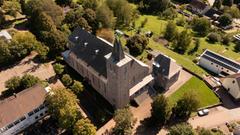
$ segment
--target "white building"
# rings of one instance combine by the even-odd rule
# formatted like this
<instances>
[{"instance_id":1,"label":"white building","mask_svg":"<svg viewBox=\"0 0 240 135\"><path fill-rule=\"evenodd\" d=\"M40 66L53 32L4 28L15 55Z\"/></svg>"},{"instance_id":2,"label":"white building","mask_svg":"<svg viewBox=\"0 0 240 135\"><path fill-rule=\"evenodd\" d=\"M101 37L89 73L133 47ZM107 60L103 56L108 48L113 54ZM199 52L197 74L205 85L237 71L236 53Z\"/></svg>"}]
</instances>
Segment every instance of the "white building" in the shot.
<instances>
[{"instance_id":1,"label":"white building","mask_svg":"<svg viewBox=\"0 0 240 135\"><path fill-rule=\"evenodd\" d=\"M47 115L47 108L45 104L44 103L46 95L50 89L49 87L45 88L45 89L39 85L36 85L23 91L15 95L1 101L0 102L0 134L3 135L13 135L18 133L22 131L26 128L33 124Z\"/></svg>"},{"instance_id":2,"label":"white building","mask_svg":"<svg viewBox=\"0 0 240 135\"><path fill-rule=\"evenodd\" d=\"M234 99L236 100L240 100L240 73L232 75L230 75L223 79L222 83L223 87L227 90L229 94L231 94Z\"/></svg>"},{"instance_id":3,"label":"white building","mask_svg":"<svg viewBox=\"0 0 240 135\"><path fill-rule=\"evenodd\" d=\"M234 74L239 73L240 73L240 65L239 63L232 60L214 52L209 50L205 50L201 56L200 55L199 65L204 68L220 76L225 76Z\"/></svg>"}]
</instances>

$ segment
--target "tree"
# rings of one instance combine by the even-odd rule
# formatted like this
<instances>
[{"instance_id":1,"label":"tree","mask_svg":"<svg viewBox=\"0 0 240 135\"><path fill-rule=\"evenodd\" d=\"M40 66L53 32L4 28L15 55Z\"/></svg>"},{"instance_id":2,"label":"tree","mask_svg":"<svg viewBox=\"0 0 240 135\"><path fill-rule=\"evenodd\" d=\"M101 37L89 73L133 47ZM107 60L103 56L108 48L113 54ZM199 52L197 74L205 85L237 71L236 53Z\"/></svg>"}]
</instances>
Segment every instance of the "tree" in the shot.
<instances>
[{"instance_id":1,"label":"tree","mask_svg":"<svg viewBox=\"0 0 240 135\"><path fill-rule=\"evenodd\" d=\"M4 0L0 0L0 6L2 6L4 2Z\"/></svg>"},{"instance_id":2,"label":"tree","mask_svg":"<svg viewBox=\"0 0 240 135\"><path fill-rule=\"evenodd\" d=\"M152 106L151 113L152 119L161 124L165 124L165 122L169 119L170 115L170 108L169 103L167 99L164 95L158 95L154 100L151 105Z\"/></svg>"},{"instance_id":3,"label":"tree","mask_svg":"<svg viewBox=\"0 0 240 135\"><path fill-rule=\"evenodd\" d=\"M190 125L186 123L180 123L182 124L178 124L174 126L172 126L169 130L169 131L168 135L194 135L194 132L191 126L192 125Z\"/></svg>"},{"instance_id":4,"label":"tree","mask_svg":"<svg viewBox=\"0 0 240 135\"><path fill-rule=\"evenodd\" d=\"M114 118L113 118L116 123L115 127L113 129L113 133L117 135L130 135L132 132L132 128L134 124L134 119L133 115L130 110L129 108L122 108L124 109L117 110L114 115Z\"/></svg>"},{"instance_id":5,"label":"tree","mask_svg":"<svg viewBox=\"0 0 240 135\"><path fill-rule=\"evenodd\" d=\"M74 126L77 120L81 118L82 116L80 112L79 113L78 101L76 95L73 94L70 90L64 89L54 89L48 94L46 98L46 102L49 104L48 109L52 117L58 120L58 123L61 128L70 129L72 129Z\"/></svg>"},{"instance_id":6,"label":"tree","mask_svg":"<svg viewBox=\"0 0 240 135\"><path fill-rule=\"evenodd\" d=\"M38 16L36 16L36 12L43 12L50 16L56 26L60 26L62 22L63 18L63 11L61 7L56 4L53 0L30 0L28 1L27 1L25 13L26 15L30 16L31 19L33 19ZM35 25L35 24L30 22L30 25Z\"/></svg>"},{"instance_id":7,"label":"tree","mask_svg":"<svg viewBox=\"0 0 240 135\"><path fill-rule=\"evenodd\" d=\"M60 64L61 63L57 63L53 65L54 70L57 75L61 75L64 71L64 65Z\"/></svg>"},{"instance_id":8,"label":"tree","mask_svg":"<svg viewBox=\"0 0 240 135\"><path fill-rule=\"evenodd\" d=\"M31 87L37 84L38 83L40 83L40 79L39 78L32 75L27 74L23 76L21 80L21 85L23 88L24 89L30 88Z\"/></svg>"},{"instance_id":9,"label":"tree","mask_svg":"<svg viewBox=\"0 0 240 135\"><path fill-rule=\"evenodd\" d=\"M199 106L199 102L197 98L196 99L196 95L192 92L190 93L185 93L183 97L179 100L177 102L176 106L174 107L172 112L176 118L183 119L185 119L189 117L191 113L192 112L197 110Z\"/></svg>"},{"instance_id":10,"label":"tree","mask_svg":"<svg viewBox=\"0 0 240 135\"><path fill-rule=\"evenodd\" d=\"M215 0L213 6L214 7L218 9L218 10L221 9L222 4L222 0Z\"/></svg>"},{"instance_id":11,"label":"tree","mask_svg":"<svg viewBox=\"0 0 240 135\"><path fill-rule=\"evenodd\" d=\"M21 12L21 7L20 3L16 0L9 0L11 1L5 0L3 3L3 5L1 7L4 12L5 10L5 14L15 17L18 15L16 14Z\"/></svg>"},{"instance_id":12,"label":"tree","mask_svg":"<svg viewBox=\"0 0 240 135\"><path fill-rule=\"evenodd\" d=\"M174 8L170 7L171 8L167 8L164 12L163 10L162 16L166 19L168 19L172 20L178 16L178 14Z\"/></svg>"},{"instance_id":13,"label":"tree","mask_svg":"<svg viewBox=\"0 0 240 135\"><path fill-rule=\"evenodd\" d=\"M224 13L226 14L221 15L218 20L221 26L225 27L226 26L230 25L232 23L232 19L231 15Z\"/></svg>"},{"instance_id":14,"label":"tree","mask_svg":"<svg viewBox=\"0 0 240 135\"><path fill-rule=\"evenodd\" d=\"M225 35L224 35L222 39L222 43L225 45L229 45L229 44L231 41L231 36L227 34Z\"/></svg>"},{"instance_id":15,"label":"tree","mask_svg":"<svg viewBox=\"0 0 240 135\"><path fill-rule=\"evenodd\" d=\"M210 130L203 128L198 129L199 131L198 130L198 135L213 135L213 134Z\"/></svg>"},{"instance_id":16,"label":"tree","mask_svg":"<svg viewBox=\"0 0 240 135\"><path fill-rule=\"evenodd\" d=\"M234 48L236 52L240 52L240 42L237 42L235 46L234 47Z\"/></svg>"},{"instance_id":17,"label":"tree","mask_svg":"<svg viewBox=\"0 0 240 135\"><path fill-rule=\"evenodd\" d=\"M111 11L110 9L106 4L102 4L99 8L97 8L96 14L96 18L99 23L100 23L100 27L103 28L114 28L115 24L115 20L114 17L112 9Z\"/></svg>"},{"instance_id":18,"label":"tree","mask_svg":"<svg viewBox=\"0 0 240 135\"><path fill-rule=\"evenodd\" d=\"M73 85L71 86L71 90L76 94L80 94L82 91L83 93L84 87L82 83L78 81L74 81Z\"/></svg>"},{"instance_id":19,"label":"tree","mask_svg":"<svg viewBox=\"0 0 240 135\"><path fill-rule=\"evenodd\" d=\"M169 7L170 3L170 0L143 0L142 3L143 6L142 9L140 5L140 10L145 12L152 13L156 13L161 12L165 10Z\"/></svg>"},{"instance_id":20,"label":"tree","mask_svg":"<svg viewBox=\"0 0 240 135\"><path fill-rule=\"evenodd\" d=\"M199 18L194 18L192 22L192 27L195 32L197 32L198 35L202 36L206 36L209 32L211 28L211 24L209 20L207 18L203 17Z\"/></svg>"},{"instance_id":21,"label":"tree","mask_svg":"<svg viewBox=\"0 0 240 135\"><path fill-rule=\"evenodd\" d=\"M148 40L145 36L138 34L134 35L134 36L129 38L127 41L126 46L129 48L130 54L134 55L138 55L142 53L148 44Z\"/></svg>"},{"instance_id":22,"label":"tree","mask_svg":"<svg viewBox=\"0 0 240 135\"><path fill-rule=\"evenodd\" d=\"M164 35L164 38L168 40L168 41L172 41L176 38L178 33L177 28L177 27L173 21L169 21L166 27Z\"/></svg>"},{"instance_id":23,"label":"tree","mask_svg":"<svg viewBox=\"0 0 240 135\"><path fill-rule=\"evenodd\" d=\"M96 135L96 127L92 124L91 123L89 119L87 119L83 118L83 119L77 121L75 125L74 124L73 135Z\"/></svg>"},{"instance_id":24,"label":"tree","mask_svg":"<svg viewBox=\"0 0 240 135\"><path fill-rule=\"evenodd\" d=\"M99 1L97 0L83 0L82 5L85 9L89 8L95 10L99 5Z\"/></svg>"},{"instance_id":25,"label":"tree","mask_svg":"<svg viewBox=\"0 0 240 135\"><path fill-rule=\"evenodd\" d=\"M21 78L19 76L15 76L11 78L5 82L5 87L9 90L13 92L13 93L20 89L21 85Z\"/></svg>"},{"instance_id":26,"label":"tree","mask_svg":"<svg viewBox=\"0 0 240 135\"><path fill-rule=\"evenodd\" d=\"M72 79L68 74L64 74L61 79L61 80L65 86L69 87L72 83Z\"/></svg>"},{"instance_id":27,"label":"tree","mask_svg":"<svg viewBox=\"0 0 240 135\"><path fill-rule=\"evenodd\" d=\"M231 7L233 5L233 1L235 0L223 0L223 5L225 5Z\"/></svg>"},{"instance_id":28,"label":"tree","mask_svg":"<svg viewBox=\"0 0 240 135\"><path fill-rule=\"evenodd\" d=\"M55 1L58 5L63 6L71 5L72 1L73 0L55 0Z\"/></svg>"},{"instance_id":29,"label":"tree","mask_svg":"<svg viewBox=\"0 0 240 135\"><path fill-rule=\"evenodd\" d=\"M191 42L192 37L191 36L187 30L186 30L182 31L182 32L178 34L177 38L175 38L173 45L173 47L175 51L180 53L182 54L186 53L185 52L188 48Z\"/></svg>"},{"instance_id":30,"label":"tree","mask_svg":"<svg viewBox=\"0 0 240 135\"><path fill-rule=\"evenodd\" d=\"M240 12L239 8L235 5L234 5L230 7L226 7L224 11L224 13L230 14L233 18L240 18Z\"/></svg>"},{"instance_id":31,"label":"tree","mask_svg":"<svg viewBox=\"0 0 240 135\"><path fill-rule=\"evenodd\" d=\"M132 7L128 2L127 0L107 0L106 2L109 8L113 11L114 15L116 18L116 22L117 26L129 26L129 25L134 19L133 15L133 11Z\"/></svg>"},{"instance_id":32,"label":"tree","mask_svg":"<svg viewBox=\"0 0 240 135\"><path fill-rule=\"evenodd\" d=\"M112 29L111 29L101 28L103 29L99 29L96 34L97 36L102 38L106 40L111 43L115 42L114 41L114 33Z\"/></svg>"},{"instance_id":33,"label":"tree","mask_svg":"<svg viewBox=\"0 0 240 135\"><path fill-rule=\"evenodd\" d=\"M12 56L10 51L8 43L1 39L0 40L0 64L3 65L7 63L12 60Z\"/></svg>"},{"instance_id":34,"label":"tree","mask_svg":"<svg viewBox=\"0 0 240 135\"><path fill-rule=\"evenodd\" d=\"M210 33L208 36L208 41L212 43L219 42L221 41L221 36L217 33Z\"/></svg>"}]
</instances>

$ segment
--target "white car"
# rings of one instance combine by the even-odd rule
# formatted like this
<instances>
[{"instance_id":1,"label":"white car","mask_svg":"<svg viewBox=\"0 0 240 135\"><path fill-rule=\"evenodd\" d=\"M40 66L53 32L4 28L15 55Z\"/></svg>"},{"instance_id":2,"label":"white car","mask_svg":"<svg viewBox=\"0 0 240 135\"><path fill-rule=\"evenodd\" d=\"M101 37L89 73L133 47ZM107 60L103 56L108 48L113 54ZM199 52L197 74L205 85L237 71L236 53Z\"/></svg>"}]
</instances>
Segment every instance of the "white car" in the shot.
<instances>
[{"instance_id":1,"label":"white car","mask_svg":"<svg viewBox=\"0 0 240 135\"><path fill-rule=\"evenodd\" d=\"M204 116L209 114L209 109L204 109L199 111L198 112L199 117L200 116Z\"/></svg>"}]
</instances>

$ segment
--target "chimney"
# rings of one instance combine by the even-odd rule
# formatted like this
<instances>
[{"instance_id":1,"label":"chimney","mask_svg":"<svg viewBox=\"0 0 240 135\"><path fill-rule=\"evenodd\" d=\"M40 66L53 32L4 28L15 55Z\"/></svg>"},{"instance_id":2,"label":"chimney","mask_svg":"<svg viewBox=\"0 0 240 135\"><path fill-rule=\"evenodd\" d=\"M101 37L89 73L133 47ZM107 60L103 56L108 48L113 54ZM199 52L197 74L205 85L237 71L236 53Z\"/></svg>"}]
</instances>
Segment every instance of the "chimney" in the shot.
<instances>
[{"instance_id":1,"label":"chimney","mask_svg":"<svg viewBox=\"0 0 240 135\"><path fill-rule=\"evenodd\" d=\"M15 93L13 93L13 95L16 99L17 98L17 94Z\"/></svg>"}]
</instances>

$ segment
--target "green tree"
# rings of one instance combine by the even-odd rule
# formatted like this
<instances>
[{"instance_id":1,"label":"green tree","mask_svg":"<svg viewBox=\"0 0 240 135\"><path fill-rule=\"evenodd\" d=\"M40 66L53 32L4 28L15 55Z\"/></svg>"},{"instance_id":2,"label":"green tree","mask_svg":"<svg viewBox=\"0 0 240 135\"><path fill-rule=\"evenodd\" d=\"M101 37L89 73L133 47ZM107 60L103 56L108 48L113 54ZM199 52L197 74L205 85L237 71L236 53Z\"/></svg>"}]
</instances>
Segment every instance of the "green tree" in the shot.
<instances>
[{"instance_id":1,"label":"green tree","mask_svg":"<svg viewBox=\"0 0 240 135\"><path fill-rule=\"evenodd\" d=\"M221 41L221 36L217 33L210 33L208 36L208 41L212 43L219 42Z\"/></svg>"},{"instance_id":2,"label":"green tree","mask_svg":"<svg viewBox=\"0 0 240 135\"><path fill-rule=\"evenodd\" d=\"M197 32L198 35L205 36L208 34L211 28L211 25L210 21L206 18L204 17L200 17L202 18L194 18L192 22L192 27L195 32Z\"/></svg>"},{"instance_id":3,"label":"green tree","mask_svg":"<svg viewBox=\"0 0 240 135\"><path fill-rule=\"evenodd\" d=\"M21 78L19 76L15 76L11 78L5 82L5 86L6 88L14 93L15 92L18 90L20 90L21 84Z\"/></svg>"},{"instance_id":4,"label":"green tree","mask_svg":"<svg viewBox=\"0 0 240 135\"><path fill-rule=\"evenodd\" d=\"M61 79L62 83L66 86L69 87L72 83L73 81L71 77L69 76L71 75L65 74L64 74Z\"/></svg>"},{"instance_id":5,"label":"green tree","mask_svg":"<svg viewBox=\"0 0 240 135\"><path fill-rule=\"evenodd\" d=\"M200 130L199 128L198 135L213 135L213 133L209 130L204 128L201 128Z\"/></svg>"},{"instance_id":6,"label":"green tree","mask_svg":"<svg viewBox=\"0 0 240 135\"><path fill-rule=\"evenodd\" d=\"M235 46L234 47L234 48L236 52L240 52L240 42L237 42Z\"/></svg>"},{"instance_id":7,"label":"green tree","mask_svg":"<svg viewBox=\"0 0 240 135\"><path fill-rule=\"evenodd\" d=\"M114 15L116 18L116 22L117 26L129 26L129 25L134 19L133 15L133 11L132 7L128 2L127 0L107 0L106 2L109 8L113 11Z\"/></svg>"},{"instance_id":8,"label":"green tree","mask_svg":"<svg viewBox=\"0 0 240 135\"><path fill-rule=\"evenodd\" d=\"M130 54L135 55L135 56L141 54L144 50L148 44L148 40L145 36L138 34L134 35L134 36L129 38L127 41L126 46L129 48Z\"/></svg>"},{"instance_id":9,"label":"green tree","mask_svg":"<svg viewBox=\"0 0 240 135\"><path fill-rule=\"evenodd\" d=\"M214 7L218 8L216 9L221 9L222 4L222 0L215 0L213 6Z\"/></svg>"},{"instance_id":10,"label":"green tree","mask_svg":"<svg viewBox=\"0 0 240 135\"><path fill-rule=\"evenodd\" d=\"M166 19L168 19L172 20L178 16L178 14L174 8L170 7L171 8L168 8L164 11L163 12L161 15Z\"/></svg>"},{"instance_id":11,"label":"green tree","mask_svg":"<svg viewBox=\"0 0 240 135\"><path fill-rule=\"evenodd\" d=\"M82 5L85 9L89 8L94 10L97 9L98 5L99 7L99 0L83 0Z\"/></svg>"},{"instance_id":12,"label":"green tree","mask_svg":"<svg viewBox=\"0 0 240 135\"><path fill-rule=\"evenodd\" d=\"M163 95L158 95L154 100L151 105L152 106L151 113L152 119L159 123L163 125L168 120L170 116L170 109L169 102L165 96Z\"/></svg>"},{"instance_id":13,"label":"green tree","mask_svg":"<svg viewBox=\"0 0 240 135\"><path fill-rule=\"evenodd\" d=\"M221 26L225 27L226 26L230 25L232 22L232 16L228 14L224 14L220 16L218 20Z\"/></svg>"},{"instance_id":14,"label":"green tree","mask_svg":"<svg viewBox=\"0 0 240 135\"><path fill-rule=\"evenodd\" d=\"M223 5L225 5L231 7L233 4L234 0L223 0Z\"/></svg>"},{"instance_id":15,"label":"green tree","mask_svg":"<svg viewBox=\"0 0 240 135\"><path fill-rule=\"evenodd\" d=\"M132 132L132 128L134 124L134 119L133 115L130 110L129 108L122 108L124 109L117 110L115 113L114 118L113 118L116 123L115 127L113 129L113 133L117 135L130 135Z\"/></svg>"},{"instance_id":16,"label":"green tree","mask_svg":"<svg viewBox=\"0 0 240 135\"><path fill-rule=\"evenodd\" d=\"M114 17L112 9L111 11L110 9L106 4L102 4L99 8L97 8L96 14L96 18L99 23L100 23L100 27L105 28L114 28L115 24L115 20Z\"/></svg>"},{"instance_id":17,"label":"green tree","mask_svg":"<svg viewBox=\"0 0 240 135\"><path fill-rule=\"evenodd\" d=\"M12 58L11 51L10 51L8 43L1 39L0 40L0 63L2 67L5 63L7 63L12 60Z\"/></svg>"},{"instance_id":18,"label":"green tree","mask_svg":"<svg viewBox=\"0 0 240 135\"><path fill-rule=\"evenodd\" d=\"M53 65L54 70L57 75L61 75L64 71L64 65L60 64L61 63L57 63Z\"/></svg>"},{"instance_id":19,"label":"green tree","mask_svg":"<svg viewBox=\"0 0 240 135\"><path fill-rule=\"evenodd\" d=\"M168 40L169 41L173 41L176 37L177 39L178 30L177 32L177 27L173 21L169 21L166 27L164 35L164 38Z\"/></svg>"},{"instance_id":20,"label":"green tree","mask_svg":"<svg viewBox=\"0 0 240 135\"><path fill-rule=\"evenodd\" d=\"M80 94L84 89L84 87L82 83L78 81L74 81L73 85L71 86L71 90L76 94Z\"/></svg>"},{"instance_id":21,"label":"green tree","mask_svg":"<svg viewBox=\"0 0 240 135\"><path fill-rule=\"evenodd\" d=\"M61 128L69 129L71 130L74 126L77 120L81 118L82 116L80 112L79 113L78 101L76 95L73 94L70 90L64 89L54 89L48 94L46 98L46 102L49 104L48 109L52 117L58 120L58 123Z\"/></svg>"},{"instance_id":22,"label":"green tree","mask_svg":"<svg viewBox=\"0 0 240 135\"><path fill-rule=\"evenodd\" d=\"M5 14L15 17L17 16L17 13L21 13L21 7L20 3L16 0L5 0L3 3L3 5L1 7L4 12L5 10Z\"/></svg>"},{"instance_id":23,"label":"green tree","mask_svg":"<svg viewBox=\"0 0 240 135\"><path fill-rule=\"evenodd\" d=\"M229 45L229 44L231 41L231 36L227 34L225 35L224 35L222 39L222 43L225 45Z\"/></svg>"},{"instance_id":24,"label":"green tree","mask_svg":"<svg viewBox=\"0 0 240 135\"><path fill-rule=\"evenodd\" d=\"M142 3L143 6L142 9L140 5L140 10L146 12L153 13L157 13L161 12L165 10L169 7L170 3L170 0L143 0Z\"/></svg>"},{"instance_id":25,"label":"green tree","mask_svg":"<svg viewBox=\"0 0 240 135\"><path fill-rule=\"evenodd\" d=\"M176 118L183 119L185 119L189 117L192 112L197 110L199 106L199 102L197 98L196 97L195 93L191 92L189 93L185 93L183 97L179 100L178 99L177 103L173 109L173 112L172 112Z\"/></svg>"},{"instance_id":26,"label":"green tree","mask_svg":"<svg viewBox=\"0 0 240 135\"><path fill-rule=\"evenodd\" d=\"M230 7L226 7L224 11L224 13L230 14L233 18L240 18L240 12L239 8L235 5L234 5Z\"/></svg>"},{"instance_id":27,"label":"green tree","mask_svg":"<svg viewBox=\"0 0 240 135\"><path fill-rule=\"evenodd\" d=\"M182 124L178 124L174 126L172 126L169 130L169 131L168 135L194 135L194 132L191 126L192 125L190 125L186 123L180 123Z\"/></svg>"},{"instance_id":28,"label":"green tree","mask_svg":"<svg viewBox=\"0 0 240 135\"><path fill-rule=\"evenodd\" d=\"M75 125L74 124L73 135L96 135L96 127L92 124L91 123L89 119L84 119L84 118L82 119L77 121Z\"/></svg>"},{"instance_id":29,"label":"green tree","mask_svg":"<svg viewBox=\"0 0 240 135\"><path fill-rule=\"evenodd\" d=\"M21 85L23 88L24 89L30 88L31 87L35 85L36 85L36 84L41 82L39 78L32 75L27 74L25 75L21 78Z\"/></svg>"},{"instance_id":30,"label":"green tree","mask_svg":"<svg viewBox=\"0 0 240 135\"><path fill-rule=\"evenodd\" d=\"M175 38L173 45L174 51L178 52L179 53L184 54L185 52L188 48L191 42L192 38L190 33L186 30L182 31L182 32L178 34L177 38Z\"/></svg>"}]
</instances>

